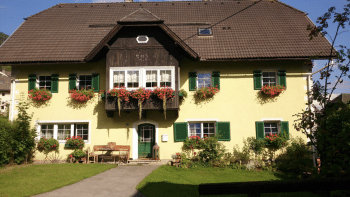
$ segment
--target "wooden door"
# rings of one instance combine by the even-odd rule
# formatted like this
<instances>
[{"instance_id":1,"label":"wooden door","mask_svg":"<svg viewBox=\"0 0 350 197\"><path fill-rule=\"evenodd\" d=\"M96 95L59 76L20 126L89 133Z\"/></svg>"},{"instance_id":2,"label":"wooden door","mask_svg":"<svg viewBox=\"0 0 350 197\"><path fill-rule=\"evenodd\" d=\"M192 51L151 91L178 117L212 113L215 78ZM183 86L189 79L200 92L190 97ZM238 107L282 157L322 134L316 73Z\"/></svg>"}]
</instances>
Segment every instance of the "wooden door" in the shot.
<instances>
[{"instance_id":1,"label":"wooden door","mask_svg":"<svg viewBox=\"0 0 350 197\"><path fill-rule=\"evenodd\" d=\"M151 124L142 124L138 126L138 154L139 158L152 158L152 149L155 143L155 126Z\"/></svg>"}]
</instances>

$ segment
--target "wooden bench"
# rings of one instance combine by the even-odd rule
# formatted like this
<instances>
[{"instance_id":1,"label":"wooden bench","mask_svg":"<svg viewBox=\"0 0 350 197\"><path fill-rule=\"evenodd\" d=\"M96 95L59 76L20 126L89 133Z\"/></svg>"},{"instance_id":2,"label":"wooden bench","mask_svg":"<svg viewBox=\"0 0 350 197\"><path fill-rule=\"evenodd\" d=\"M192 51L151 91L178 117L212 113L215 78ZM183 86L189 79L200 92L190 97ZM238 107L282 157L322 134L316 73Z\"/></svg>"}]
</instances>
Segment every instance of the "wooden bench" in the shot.
<instances>
[{"instance_id":1,"label":"wooden bench","mask_svg":"<svg viewBox=\"0 0 350 197\"><path fill-rule=\"evenodd\" d=\"M110 142L106 145L96 145L93 147L94 151L94 152L99 151L101 151L102 153L102 154L98 154L98 157L101 158L101 163L106 159L110 159L114 160L114 163L116 163L116 158L118 157L119 164L122 159L126 164L128 162L130 153L130 146L128 145L116 145L116 143L112 142ZM118 151L118 154L111 154L115 151ZM122 152L126 152L126 154L121 154ZM103 154L103 152L106 151L107 152Z\"/></svg>"}]
</instances>

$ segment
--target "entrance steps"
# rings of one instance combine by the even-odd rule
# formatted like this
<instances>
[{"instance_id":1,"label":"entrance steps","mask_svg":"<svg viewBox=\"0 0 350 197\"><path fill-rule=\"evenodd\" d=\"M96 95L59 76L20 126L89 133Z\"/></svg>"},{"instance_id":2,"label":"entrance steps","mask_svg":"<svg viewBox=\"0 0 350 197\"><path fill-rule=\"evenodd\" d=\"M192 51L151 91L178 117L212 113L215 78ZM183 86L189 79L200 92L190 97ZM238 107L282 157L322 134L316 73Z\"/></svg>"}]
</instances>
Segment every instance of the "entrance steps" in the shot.
<instances>
[{"instance_id":1,"label":"entrance steps","mask_svg":"<svg viewBox=\"0 0 350 197\"><path fill-rule=\"evenodd\" d=\"M160 160L154 160L142 159L139 159L135 160L129 160L127 165L162 165L162 161Z\"/></svg>"}]
</instances>

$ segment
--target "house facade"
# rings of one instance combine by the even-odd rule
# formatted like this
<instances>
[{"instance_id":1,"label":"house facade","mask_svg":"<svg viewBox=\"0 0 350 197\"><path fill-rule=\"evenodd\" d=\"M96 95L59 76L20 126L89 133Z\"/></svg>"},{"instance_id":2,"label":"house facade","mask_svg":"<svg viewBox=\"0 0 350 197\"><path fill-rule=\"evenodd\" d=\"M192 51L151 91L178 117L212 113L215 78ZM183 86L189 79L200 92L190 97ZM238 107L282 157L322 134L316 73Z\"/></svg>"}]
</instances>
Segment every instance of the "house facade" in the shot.
<instances>
[{"instance_id":1,"label":"house facade","mask_svg":"<svg viewBox=\"0 0 350 197\"><path fill-rule=\"evenodd\" d=\"M14 96L17 101L28 101L28 90L46 88L52 92L52 98L44 105L31 105L28 112L33 115L32 124L37 130L38 137L54 138L60 141L60 155L65 158L72 150L64 148L66 137L79 136L85 140L86 146L91 148L95 145L105 145L110 142L131 147L131 159L137 159L152 156L151 149L156 142L160 149L160 159L167 160L174 154L181 151L182 142L189 136L217 136L230 152L236 144L242 148L244 139L252 136L260 138L270 133L286 132L291 137L307 137L293 128L294 115L306 108L307 92L311 84L309 78L312 68L311 57L328 50L331 45L324 37L317 37L311 42L308 37L307 25L312 23L304 13L278 1L248 1L182 2L138 2L75 4L60 4L29 17L9 38L0 48L0 64L13 65L13 75L16 79ZM138 100L132 99L118 103L117 98L107 94L110 89L123 86L131 92L141 88L153 90L157 87L165 86L174 90L173 97L166 100L166 118L162 101L154 95L142 102L142 112L140 117ZM76 105L70 97L69 89L94 89L95 97L83 105ZM273 99L264 97L260 89L265 86L283 86L287 89ZM195 95L197 90L204 87L216 87L220 90L214 97L207 99L200 99ZM185 90L189 96L184 99L181 89ZM44 155L38 153L35 159L43 159ZM12 116L16 116L16 106L14 106Z\"/></svg>"},{"instance_id":2,"label":"house facade","mask_svg":"<svg viewBox=\"0 0 350 197\"><path fill-rule=\"evenodd\" d=\"M10 75L11 77L11 72L4 69L3 69L0 74L0 114L7 116L8 111L8 107L10 103L11 99L10 93L11 87L11 82Z\"/></svg>"}]
</instances>

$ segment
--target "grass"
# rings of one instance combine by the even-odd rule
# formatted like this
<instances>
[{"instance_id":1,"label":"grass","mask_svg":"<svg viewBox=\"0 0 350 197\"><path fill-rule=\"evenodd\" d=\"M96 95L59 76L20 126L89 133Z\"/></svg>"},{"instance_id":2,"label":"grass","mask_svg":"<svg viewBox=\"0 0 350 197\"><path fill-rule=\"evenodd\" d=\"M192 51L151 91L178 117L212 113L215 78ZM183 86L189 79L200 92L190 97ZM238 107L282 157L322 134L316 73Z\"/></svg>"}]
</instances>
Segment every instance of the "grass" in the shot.
<instances>
[{"instance_id":1,"label":"grass","mask_svg":"<svg viewBox=\"0 0 350 197\"><path fill-rule=\"evenodd\" d=\"M258 181L272 181L285 180L285 176L282 174L275 173L267 171L259 171L237 170L226 168L206 168L188 169L176 168L172 166L161 166L148 175L137 187L136 189L148 197L161 197L165 196L169 197L188 196L199 196L198 189L198 185L202 183L212 183L235 182ZM293 193L276 193L262 194L262 196L273 196L271 197L280 196L287 197L319 196L310 192L295 192ZM220 195L220 197L229 196L247 196L247 194L239 194L235 195Z\"/></svg>"},{"instance_id":2,"label":"grass","mask_svg":"<svg viewBox=\"0 0 350 197\"><path fill-rule=\"evenodd\" d=\"M30 196L54 190L63 187L63 186L72 184L81 180L95 175L115 167L118 165L111 165L91 164L87 165L83 164L44 164L42 165L38 165L18 166L7 168L0 169L0 196Z\"/></svg>"}]
</instances>

